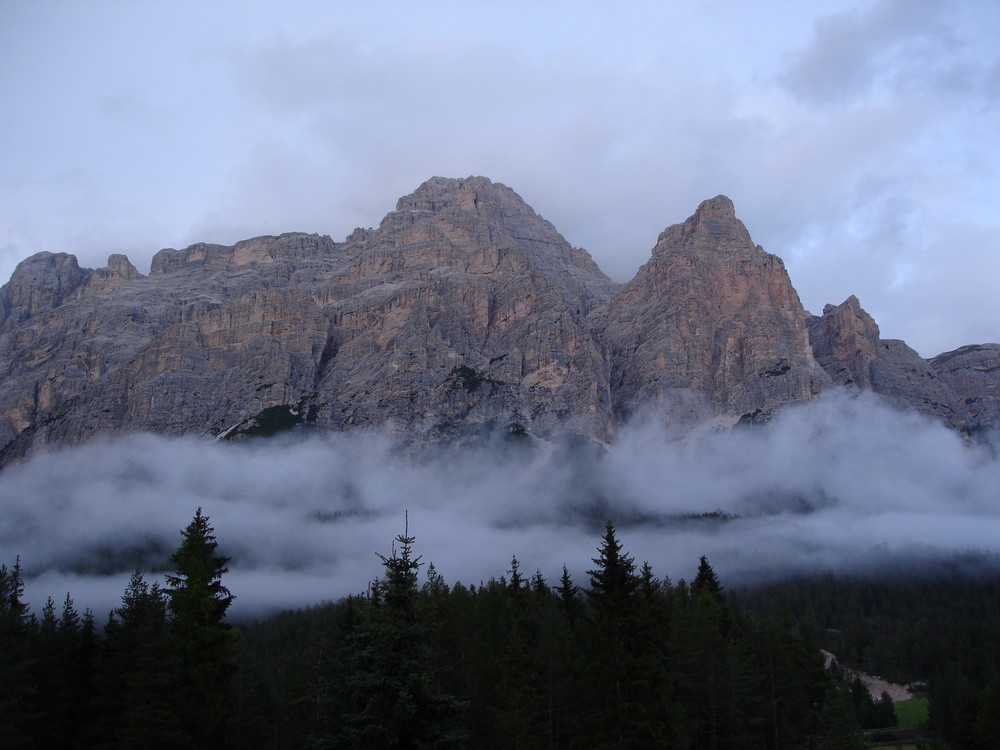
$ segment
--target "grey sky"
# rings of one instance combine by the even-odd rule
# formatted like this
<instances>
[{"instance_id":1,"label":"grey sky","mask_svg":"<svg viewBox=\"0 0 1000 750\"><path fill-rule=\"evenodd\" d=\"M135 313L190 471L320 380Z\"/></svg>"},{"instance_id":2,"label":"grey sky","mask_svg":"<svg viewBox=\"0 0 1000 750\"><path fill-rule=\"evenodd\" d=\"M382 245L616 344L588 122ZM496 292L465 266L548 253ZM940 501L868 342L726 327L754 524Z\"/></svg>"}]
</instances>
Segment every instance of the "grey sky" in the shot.
<instances>
[{"instance_id":1,"label":"grey sky","mask_svg":"<svg viewBox=\"0 0 1000 750\"><path fill-rule=\"evenodd\" d=\"M689 216L703 198L729 194L755 241L784 259L805 306L814 313L855 293L888 337L904 338L926 357L968 343L1000 340L1000 81L1000 4L975 0L631 3L616 9L599 2L285 2L0 2L0 275L5 281L18 261L40 250L72 252L87 266L101 266L111 252L125 252L144 273L157 249L291 231L319 232L342 240L356 226L372 226L427 177L482 174L511 187L576 245L586 247L611 277L627 281L646 259L660 230Z\"/></svg>"}]
</instances>

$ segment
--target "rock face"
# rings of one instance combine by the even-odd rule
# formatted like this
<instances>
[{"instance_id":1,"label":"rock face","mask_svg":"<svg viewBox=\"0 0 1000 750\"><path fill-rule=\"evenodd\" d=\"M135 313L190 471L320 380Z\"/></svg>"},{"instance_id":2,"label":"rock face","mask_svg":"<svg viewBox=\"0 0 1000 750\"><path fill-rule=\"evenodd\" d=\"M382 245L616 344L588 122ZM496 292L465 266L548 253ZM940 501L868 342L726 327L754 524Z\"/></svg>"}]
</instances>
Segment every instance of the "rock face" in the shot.
<instances>
[{"instance_id":1,"label":"rock face","mask_svg":"<svg viewBox=\"0 0 1000 750\"><path fill-rule=\"evenodd\" d=\"M615 417L621 420L647 401L655 401L684 421L716 413L747 418L765 416L783 404L810 398L831 383L812 355L806 327L807 316L779 258L754 245L744 225L736 218L732 202L723 195L702 203L694 215L682 224L671 226L660 235L649 262L609 302L600 336L608 348Z\"/></svg>"},{"instance_id":2,"label":"rock face","mask_svg":"<svg viewBox=\"0 0 1000 750\"><path fill-rule=\"evenodd\" d=\"M957 397L965 413L963 428L971 432L1000 428L1000 344L965 345L956 350L938 355L929 361L930 367Z\"/></svg>"},{"instance_id":3,"label":"rock face","mask_svg":"<svg viewBox=\"0 0 1000 750\"><path fill-rule=\"evenodd\" d=\"M489 425L517 434L547 435L562 429L605 439L611 434L601 348L589 333L586 316L608 299L616 285L603 275L586 252L572 247L510 189L480 177L463 180L432 179L398 203L377 230L358 230L342 244L314 235L290 234L252 239L229 247L202 244L156 254L148 277L139 275L123 256L112 257L104 270L80 270L72 256L38 255L22 263L0 295L4 317L0 332L0 368L6 385L0 397L0 442L9 457L22 455L45 443L79 440L105 431L143 429L169 434L187 432L229 436L267 433L305 422L327 431L373 426L420 440L446 440Z\"/></svg>"},{"instance_id":4,"label":"rock face","mask_svg":"<svg viewBox=\"0 0 1000 750\"><path fill-rule=\"evenodd\" d=\"M854 296L839 305L827 305L821 317L812 317L809 322L809 335L816 358L836 385L850 385L875 391L897 407L912 409L941 420L954 428L970 431L996 424L997 398L995 374L991 383L988 371L977 378L971 371L972 359L964 360L956 351L927 361L903 342L896 339L880 339L878 327ZM978 398L979 410L973 414L970 398ZM950 372L946 362L956 359L954 372ZM993 345L987 344L983 351L990 352ZM940 366L933 365L936 360L943 360ZM978 365L981 358L974 358Z\"/></svg>"},{"instance_id":5,"label":"rock face","mask_svg":"<svg viewBox=\"0 0 1000 750\"><path fill-rule=\"evenodd\" d=\"M145 277L122 255L112 255L104 269L81 269L71 255L41 253L23 262L0 294L0 464L49 444L79 441L109 431L147 430L166 434L195 433L230 439L308 425L320 430L379 429L420 444L459 439L490 428L516 436L551 437L565 432L610 441L623 420L650 405L667 421L683 427L709 418L728 422L759 418L838 383L874 389L901 405L919 409L967 430L998 424L1000 346L967 347L925 362L901 342L879 340L877 327L853 298L813 319L803 309L780 260L754 245L727 197L707 200L689 220L663 231L646 266L625 286L608 280L585 251L573 248L509 188L480 177L457 180L433 178L402 199L376 229L359 229L341 243L319 235L291 234L247 240L230 247L204 244L157 253Z\"/></svg>"}]
</instances>

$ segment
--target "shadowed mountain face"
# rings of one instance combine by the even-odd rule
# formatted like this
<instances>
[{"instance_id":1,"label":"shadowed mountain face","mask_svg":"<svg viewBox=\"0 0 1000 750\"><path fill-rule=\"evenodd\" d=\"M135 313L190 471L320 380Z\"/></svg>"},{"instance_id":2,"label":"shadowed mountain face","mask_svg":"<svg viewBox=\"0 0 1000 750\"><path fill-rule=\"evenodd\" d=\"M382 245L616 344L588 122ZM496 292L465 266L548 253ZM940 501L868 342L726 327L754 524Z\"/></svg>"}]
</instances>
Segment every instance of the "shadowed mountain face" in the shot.
<instances>
[{"instance_id":1,"label":"shadowed mountain face","mask_svg":"<svg viewBox=\"0 0 1000 750\"><path fill-rule=\"evenodd\" d=\"M467 179L433 178L402 199L376 229L358 229L344 241L296 233L247 240L230 247L203 244L158 253L144 277L121 255L112 255L106 269L81 269L72 255L41 253L23 261L0 294L0 461L7 462L49 443L74 442L111 430L206 434L229 438L267 434L307 425L319 430L378 429L418 444L464 439L494 428L512 435L548 438L567 433L608 442L625 419L650 409L677 428L763 418L787 404L805 400L834 385L848 384L882 393L898 406L916 409L966 431L997 425L1000 412L1000 345L968 346L925 362L902 342L880 340L877 327L853 297L817 318L804 311L780 259L755 246L724 195L704 202L691 218L662 232L646 265L624 286L608 280L584 250L576 249L508 187L474 176Z\"/></svg>"}]
</instances>

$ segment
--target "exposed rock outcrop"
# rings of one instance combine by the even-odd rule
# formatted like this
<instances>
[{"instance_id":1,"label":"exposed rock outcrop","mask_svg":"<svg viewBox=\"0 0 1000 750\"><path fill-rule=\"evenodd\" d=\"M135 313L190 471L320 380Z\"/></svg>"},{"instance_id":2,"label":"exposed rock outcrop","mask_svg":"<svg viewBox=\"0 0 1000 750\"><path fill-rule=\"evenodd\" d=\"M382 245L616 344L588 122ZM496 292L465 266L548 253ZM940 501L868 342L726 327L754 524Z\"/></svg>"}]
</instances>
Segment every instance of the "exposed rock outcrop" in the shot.
<instances>
[{"instance_id":1,"label":"exposed rock outcrop","mask_svg":"<svg viewBox=\"0 0 1000 750\"><path fill-rule=\"evenodd\" d=\"M812 356L806 326L807 316L779 258L754 245L744 225L736 217L732 202L723 195L702 203L695 214L684 223L672 226L660 235L649 262L610 300L601 336L608 349L616 418L624 418L642 404L653 400L685 421L721 413L735 419L765 416L781 405L810 398L831 382Z\"/></svg>"},{"instance_id":2,"label":"exposed rock outcrop","mask_svg":"<svg viewBox=\"0 0 1000 750\"><path fill-rule=\"evenodd\" d=\"M899 340L881 339L879 329L875 322L861 307L857 297L851 296L839 306L826 305L822 317L813 317L809 323L810 338L816 358L836 385L850 385L875 391L897 407L910 408L944 421L952 427L967 429L969 414L956 393L917 352Z\"/></svg>"},{"instance_id":3,"label":"exposed rock outcrop","mask_svg":"<svg viewBox=\"0 0 1000 750\"><path fill-rule=\"evenodd\" d=\"M1000 344L965 345L956 350L938 355L929 361L929 365L942 381L948 385L965 410L964 428L970 432L1000 428Z\"/></svg>"},{"instance_id":4,"label":"exposed rock outcrop","mask_svg":"<svg viewBox=\"0 0 1000 750\"><path fill-rule=\"evenodd\" d=\"M21 323L32 317L56 308L82 284L89 274L88 270L81 269L75 256L64 253L41 252L20 263L8 283L0 291L0 323Z\"/></svg>"},{"instance_id":5,"label":"exposed rock outcrop","mask_svg":"<svg viewBox=\"0 0 1000 750\"><path fill-rule=\"evenodd\" d=\"M837 306L829 304L824 308L822 317L811 317L808 324L811 346L816 360L829 375L835 385L853 385L865 389L871 389L873 382L872 365L879 355L880 332L876 323L861 307L857 298L852 295L844 302Z\"/></svg>"},{"instance_id":6,"label":"exposed rock outcrop","mask_svg":"<svg viewBox=\"0 0 1000 750\"><path fill-rule=\"evenodd\" d=\"M466 179L433 178L402 199L376 229L358 229L343 242L299 233L249 239L230 246L201 244L158 252L145 277L123 255L112 255L104 269L81 269L73 255L41 253L22 262L0 294L0 464L48 444L79 441L106 431L147 430L166 434L193 433L230 438L267 434L306 424L320 430L380 429L419 443L458 439L490 427L517 436L549 437L566 432L606 442L635 411L651 404L667 422L684 427L708 418L728 422L765 417L786 404L803 401L835 383L871 388L901 406L918 409L967 430L998 424L1000 346L965 347L926 363L901 342L880 340L877 326L853 298L813 319L804 311L780 259L755 246L724 195L703 203L691 218L662 232L646 265L624 286L608 280L585 251L575 248L508 187L474 176Z\"/></svg>"},{"instance_id":7,"label":"exposed rock outcrop","mask_svg":"<svg viewBox=\"0 0 1000 750\"><path fill-rule=\"evenodd\" d=\"M231 247L202 244L156 254L149 277L138 275L123 258L113 258L106 270L78 270L73 256L29 258L0 295L8 314L0 333L0 366L6 386L0 397L0 441L9 456L21 455L44 443L77 440L108 430L129 429L226 435L260 434L303 422L334 431L358 426L384 428L419 440L446 440L491 424L511 432L544 435L563 429L605 439L611 434L600 349L583 324L590 310L606 301L615 286L584 251L575 249L507 187L479 178L448 180L434 178L401 200L377 230L358 230L343 244L315 235L290 234L248 240Z\"/></svg>"}]
</instances>

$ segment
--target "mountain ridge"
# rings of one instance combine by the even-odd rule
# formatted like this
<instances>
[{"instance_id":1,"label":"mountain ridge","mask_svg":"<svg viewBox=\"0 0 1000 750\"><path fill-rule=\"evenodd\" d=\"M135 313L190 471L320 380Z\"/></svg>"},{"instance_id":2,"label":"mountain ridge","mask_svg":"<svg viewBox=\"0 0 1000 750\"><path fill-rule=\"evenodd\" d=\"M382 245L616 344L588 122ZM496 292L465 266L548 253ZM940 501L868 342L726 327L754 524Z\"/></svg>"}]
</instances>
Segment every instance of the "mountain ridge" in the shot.
<instances>
[{"instance_id":1,"label":"mountain ridge","mask_svg":"<svg viewBox=\"0 0 1000 750\"><path fill-rule=\"evenodd\" d=\"M873 390L900 408L912 408L969 433L1000 425L1000 344L968 345L926 361L902 342L880 339L877 326L853 297L815 317L804 310L780 258L755 245L729 199L721 195L702 202L691 217L660 232L646 264L625 285L609 280L586 251L572 246L509 187L482 177L432 178L401 199L376 228L358 229L339 243L324 235L293 233L247 239L230 246L203 243L157 252L144 276L122 255L112 255L104 269L83 269L72 254L39 253L23 261L0 292L0 464L48 445L83 440L106 431L190 432L231 438L305 425L322 430L379 429L420 444L461 439L489 428L542 438L569 432L605 442L637 411L654 407L663 420L682 429L707 419L755 421L837 385Z\"/></svg>"}]
</instances>

